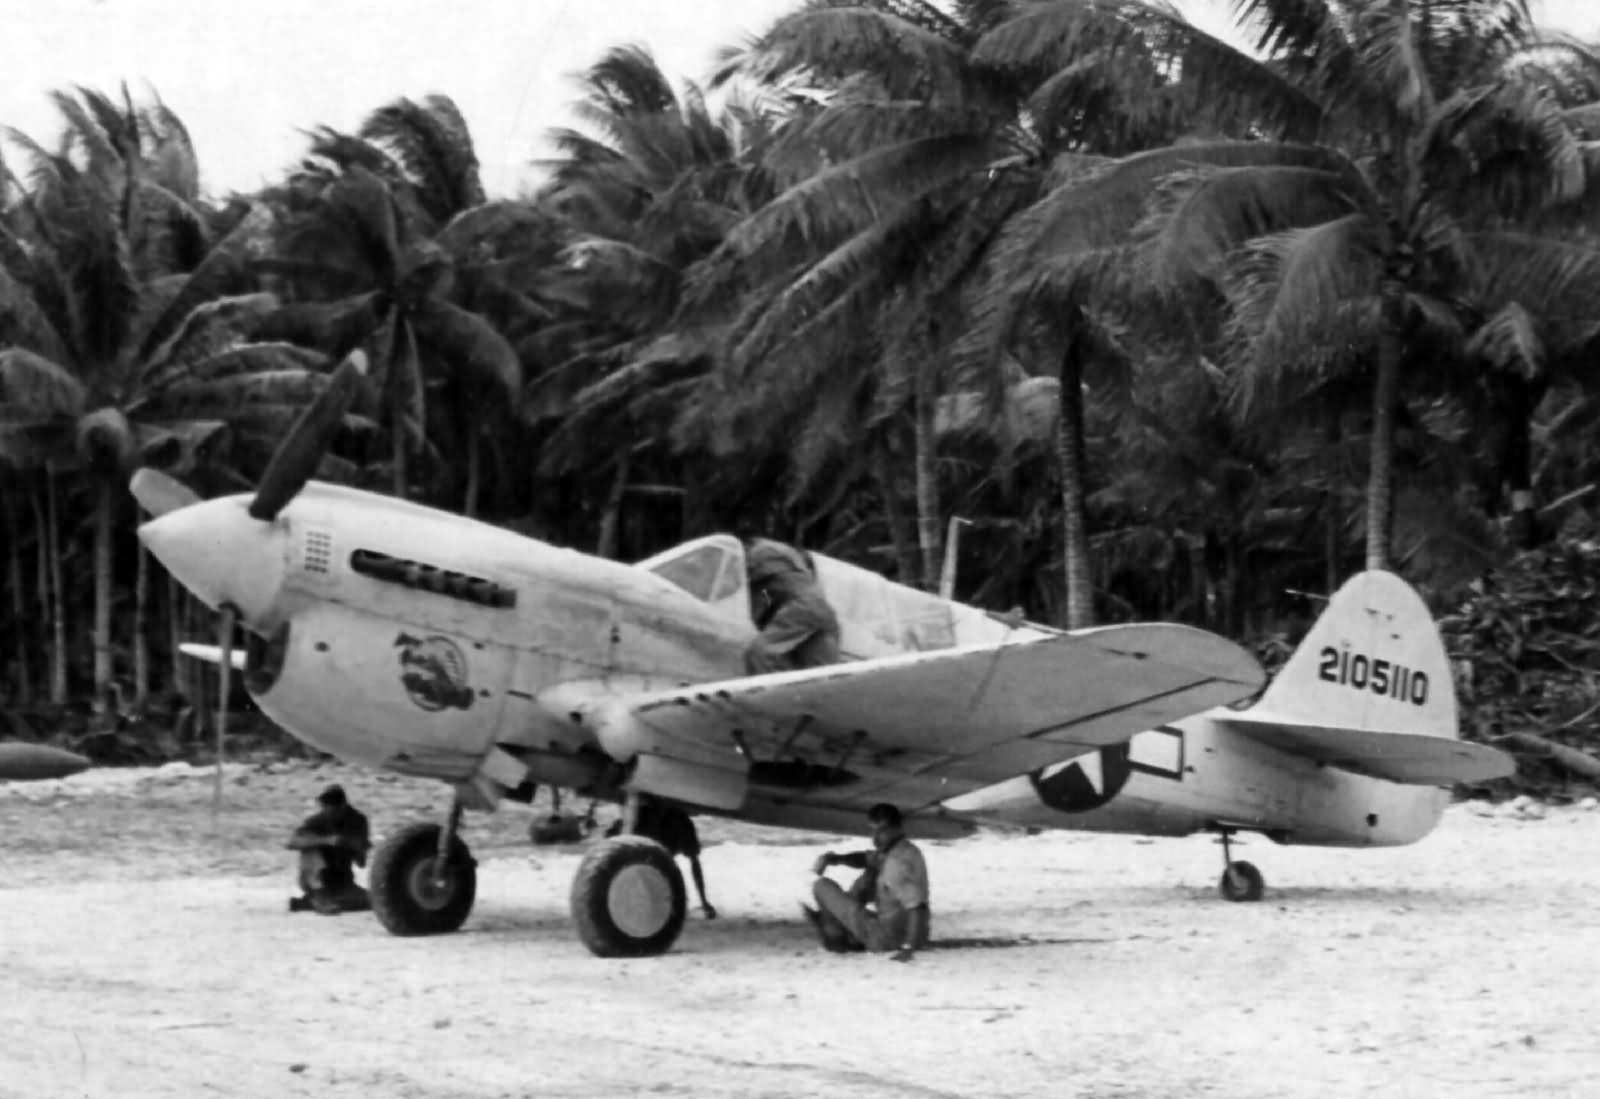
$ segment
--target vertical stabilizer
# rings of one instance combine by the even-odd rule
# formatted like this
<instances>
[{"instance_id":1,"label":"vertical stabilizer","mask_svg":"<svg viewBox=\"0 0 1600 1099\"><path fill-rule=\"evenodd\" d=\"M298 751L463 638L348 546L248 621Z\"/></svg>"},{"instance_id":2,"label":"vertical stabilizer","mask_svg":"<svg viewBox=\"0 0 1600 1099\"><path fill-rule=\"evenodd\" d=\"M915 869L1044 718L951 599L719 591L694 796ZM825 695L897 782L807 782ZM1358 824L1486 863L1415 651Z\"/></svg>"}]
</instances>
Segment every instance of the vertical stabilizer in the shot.
<instances>
[{"instance_id":1,"label":"vertical stabilizer","mask_svg":"<svg viewBox=\"0 0 1600 1099\"><path fill-rule=\"evenodd\" d=\"M1386 732L1450 738L1458 737L1458 715L1450 663L1433 618L1418 593L1397 575L1383 571L1366 571L1351 578L1334 594L1324 611L1253 709L1298 722L1373 732Z\"/></svg>"}]
</instances>

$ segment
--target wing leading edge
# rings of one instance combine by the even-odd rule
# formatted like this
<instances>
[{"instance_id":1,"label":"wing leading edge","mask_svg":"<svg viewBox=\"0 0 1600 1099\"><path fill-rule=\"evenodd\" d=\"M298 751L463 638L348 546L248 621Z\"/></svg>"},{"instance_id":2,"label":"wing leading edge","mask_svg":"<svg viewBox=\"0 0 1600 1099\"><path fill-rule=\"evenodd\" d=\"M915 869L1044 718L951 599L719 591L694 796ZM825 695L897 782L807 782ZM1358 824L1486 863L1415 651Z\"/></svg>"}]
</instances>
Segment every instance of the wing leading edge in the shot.
<instances>
[{"instance_id":1,"label":"wing leading edge","mask_svg":"<svg viewBox=\"0 0 1600 1099\"><path fill-rule=\"evenodd\" d=\"M1171 624L1139 624L853 662L820 668L722 681L610 699L627 710L624 723L598 714L602 741L617 758L640 756L747 773L749 785L790 802L846 808L892 799L912 810L1124 740L1142 731L1251 694L1265 679L1260 666L1245 649L1205 631Z\"/></svg>"}]
</instances>

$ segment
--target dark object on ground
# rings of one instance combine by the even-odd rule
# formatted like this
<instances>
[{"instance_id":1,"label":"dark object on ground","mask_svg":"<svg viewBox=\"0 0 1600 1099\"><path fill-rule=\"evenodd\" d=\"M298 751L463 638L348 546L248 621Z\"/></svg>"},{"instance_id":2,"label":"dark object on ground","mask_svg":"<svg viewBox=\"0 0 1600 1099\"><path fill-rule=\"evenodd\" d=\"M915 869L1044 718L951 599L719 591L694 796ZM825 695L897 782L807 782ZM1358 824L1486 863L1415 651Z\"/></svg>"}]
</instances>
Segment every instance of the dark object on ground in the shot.
<instances>
[{"instance_id":1,"label":"dark object on ground","mask_svg":"<svg viewBox=\"0 0 1600 1099\"><path fill-rule=\"evenodd\" d=\"M352 883L342 890L331 892L320 890L304 895L290 898L288 909L291 913L312 911L325 915L337 915L348 912L361 912L370 911L372 907L369 892L360 886Z\"/></svg>"},{"instance_id":2,"label":"dark object on ground","mask_svg":"<svg viewBox=\"0 0 1600 1099\"><path fill-rule=\"evenodd\" d=\"M91 767L91 761L75 753L47 745L23 742L0 743L0 780L19 781L44 780L68 777Z\"/></svg>"},{"instance_id":3,"label":"dark object on ground","mask_svg":"<svg viewBox=\"0 0 1600 1099\"><path fill-rule=\"evenodd\" d=\"M549 845L568 844L581 842L586 837L586 818L573 814L554 812L538 818L530 826L530 841L536 845Z\"/></svg>"}]
</instances>

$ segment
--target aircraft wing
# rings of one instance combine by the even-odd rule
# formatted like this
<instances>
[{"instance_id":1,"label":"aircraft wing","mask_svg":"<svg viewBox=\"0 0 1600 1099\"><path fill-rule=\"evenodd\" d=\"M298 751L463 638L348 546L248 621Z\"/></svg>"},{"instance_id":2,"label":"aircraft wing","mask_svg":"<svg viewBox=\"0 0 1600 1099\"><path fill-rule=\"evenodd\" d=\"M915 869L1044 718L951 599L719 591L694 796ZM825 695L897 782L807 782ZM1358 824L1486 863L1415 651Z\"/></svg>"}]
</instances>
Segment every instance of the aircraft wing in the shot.
<instances>
[{"instance_id":1,"label":"aircraft wing","mask_svg":"<svg viewBox=\"0 0 1600 1099\"><path fill-rule=\"evenodd\" d=\"M615 697L609 717L597 711L595 725L602 743L615 758L650 757L748 773L751 792L784 802L855 810L879 801L894 801L909 810L933 806L949 797L1127 740L1134 734L1254 692L1265 679L1259 664L1245 649L1205 631L1172 624L1140 624L909 654Z\"/></svg>"},{"instance_id":2,"label":"aircraft wing","mask_svg":"<svg viewBox=\"0 0 1600 1099\"><path fill-rule=\"evenodd\" d=\"M1366 730L1315 724L1273 714L1246 710L1215 717L1217 722L1248 736L1319 762L1377 778L1410 785L1443 785L1480 783L1515 773L1516 763L1512 756L1491 747L1442 736Z\"/></svg>"}]
</instances>

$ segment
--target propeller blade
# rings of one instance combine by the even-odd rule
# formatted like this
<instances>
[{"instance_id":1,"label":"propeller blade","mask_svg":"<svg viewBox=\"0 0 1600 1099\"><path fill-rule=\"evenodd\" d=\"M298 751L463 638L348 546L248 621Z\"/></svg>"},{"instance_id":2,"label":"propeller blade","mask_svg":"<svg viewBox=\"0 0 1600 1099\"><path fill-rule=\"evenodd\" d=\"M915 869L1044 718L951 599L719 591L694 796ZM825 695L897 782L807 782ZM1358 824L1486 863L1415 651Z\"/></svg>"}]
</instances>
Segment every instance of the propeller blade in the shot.
<instances>
[{"instance_id":1,"label":"propeller blade","mask_svg":"<svg viewBox=\"0 0 1600 1099\"><path fill-rule=\"evenodd\" d=\"M219 646L194 643L183 643L178 647L184 655L210 663L220 665L224 658L224 649ZM232 669L242 671L246 666L246 654L230 648L228 655Z\"/></svg>"},{"instance_id":2,"label":"propeller blade","mask_svg":"<svg viewBox=\"0 0 1600 1099\"><path fill-rule=\"evenodd\" d=\"M238 611L230 604L224 604L220 610L219 651L221 658L218 662L220 682L216 728L216 751L213 808L214 823L221 806L222 798L224 751L233 665L233 638Z\"/></svg>"},{"instance_id":3,"label":"propeller blade","mask_svg":"<svg viewBox=\"0 0 1600 1099\"><path fill-rule=\"evenodd\" d=\"M351 352L333 373L325 390L302 413L275 452L248 509L254 519L270 521L299 493L315 472L354 397L367 369L366 355L358 350Z\"/></svg>"},{"instance_id":4,"label":"propeller blade","mask_svg":"<svg viewBox=\"0 0 1600 1099\"><path fill-rule=\"evenodd\" d=\"M168 513L199 502L202 498L187 486L168 474L145 466L136 471L130 482L130 490L143 509L155 518Z\"/></svg>"}]
</instances>

